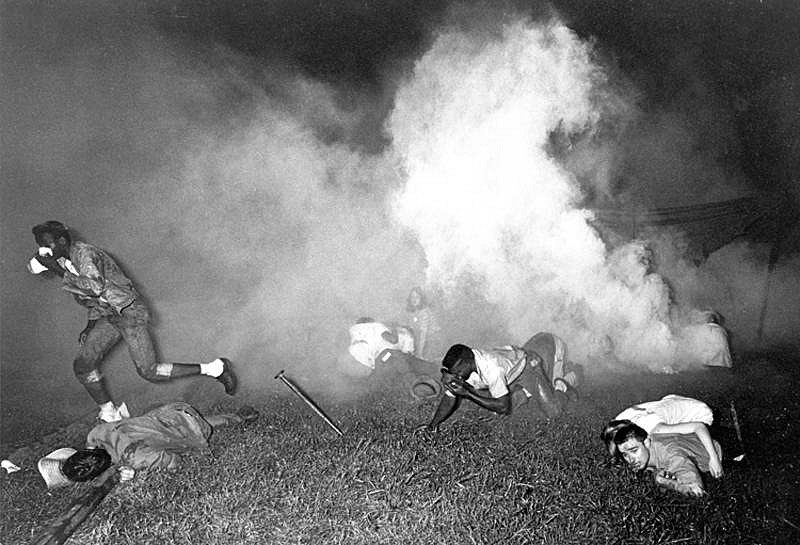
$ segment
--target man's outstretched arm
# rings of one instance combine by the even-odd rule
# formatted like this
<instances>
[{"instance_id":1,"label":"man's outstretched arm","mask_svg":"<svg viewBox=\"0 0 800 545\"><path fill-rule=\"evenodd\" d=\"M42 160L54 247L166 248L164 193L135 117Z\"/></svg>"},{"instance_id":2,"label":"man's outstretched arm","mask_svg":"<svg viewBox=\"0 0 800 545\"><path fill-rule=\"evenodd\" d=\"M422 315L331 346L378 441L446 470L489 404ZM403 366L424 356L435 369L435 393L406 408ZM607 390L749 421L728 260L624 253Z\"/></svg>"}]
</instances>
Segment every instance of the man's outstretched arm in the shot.
<instances>
[{"instance_id":1,"label":"man's outstretched arm","mask_svg":"<svg viewBox=\"0 0 800 545\"><path fill-rule=\"evenodd\" d=\"M685 456L680 454L672 454L666 468L657 468L655 476L655 482L660 485L668 488L685 495L698 496L704 495L705 491L700 471L694 462Z\"/></svg>"},{"instance_id":2,"label":"man's outstretched arm","mask_svg":"<svg viewBox=\"0 0 800 545\"><path fill-rule=\"evenodd\" d=\"M682 482L674 475L665 470L658 470L654 477L656 484L675 491L684 495L697 496L703 496L705 492L702 482L699 478L698 473L698 481L687 481Z\"/></svg>"},{"instance_id":3,"label":"man's outstretched arm","mask_svg":"<svg viewBox=\"0 0 800 545\"><path fill-rule=\"evenodd\" d=\"M418 427L417 429L427 429L431 431L437 431L440 424L449 418L456 410L460 404L460 398L446 392L441 398L433 417L429 424Z\"/></svg>"}]
</instances>

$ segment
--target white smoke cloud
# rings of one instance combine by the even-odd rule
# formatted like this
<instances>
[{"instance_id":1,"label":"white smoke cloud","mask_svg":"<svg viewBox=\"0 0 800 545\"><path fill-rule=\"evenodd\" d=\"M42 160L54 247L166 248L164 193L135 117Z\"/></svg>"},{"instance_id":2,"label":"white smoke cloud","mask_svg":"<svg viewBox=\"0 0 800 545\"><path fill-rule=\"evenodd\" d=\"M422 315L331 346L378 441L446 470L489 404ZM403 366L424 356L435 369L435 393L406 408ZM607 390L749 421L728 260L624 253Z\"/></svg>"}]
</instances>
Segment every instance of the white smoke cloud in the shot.
<instances>
[{"instance_id":1,"label":"white smoke cloud","mask_svg":"<svg viewBox=\"0 0 800 545\"><path fill-rule=\"evenodd\" d=\"M582 196L577 180L547 150L553 131L588 134L598 129L609 115L619 115L621 97L611 95L606 72L595 62L591 47L555 18L545 23L512 21L494 35L458 30L443 33L416 65L412 76L399 90L387 127L408 181L396 200L395 211L400 221L416 232L427 256L429 283L442 286L453 299L464 276L480 277L487 302L500 306L511 337L522 340L542 329L568 338L574 359L618 362L658 369L699 364L681 344L680 325L671 323L669 286L652 271L647 244L636 241L610 253L588 221L593 215L579 206Z\"/></svg>"}]
</instances>

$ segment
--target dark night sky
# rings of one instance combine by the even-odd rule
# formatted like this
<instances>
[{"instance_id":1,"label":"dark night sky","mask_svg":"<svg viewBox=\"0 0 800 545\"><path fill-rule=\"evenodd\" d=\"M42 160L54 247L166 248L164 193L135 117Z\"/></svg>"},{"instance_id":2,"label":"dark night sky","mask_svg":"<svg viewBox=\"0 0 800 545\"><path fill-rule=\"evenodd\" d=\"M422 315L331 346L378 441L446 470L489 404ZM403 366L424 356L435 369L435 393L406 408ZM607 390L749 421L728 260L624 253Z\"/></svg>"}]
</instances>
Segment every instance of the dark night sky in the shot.
<instances>
[{"instance_id":1,"label":"dark night sky","mask_svg":"<svg viewBox=\"0 0 800 545\"><path fill-rule=\"evenodd\" d=\"M796 184L798 123L800 56L800 9L795 2L746 0L692 1L559 0L552 4L580 36L594 40L600 52L607 54L640 91L646 110L667 108L684 99L695 78L705 83L732 114L741 145L733 152L750 179L760 187L771 188ZM161 29L196 43L222 42L257 59L281 59L316 78L335 83L347 82L376 87L386 86L388 74L422 51L439 24L446 19L454 2L438 1L347 1L339 2L157 2L144 9ZM503 2L464 2L498 10L536 15L547 11L544 2Z\"/></svg>"}]
</instances>

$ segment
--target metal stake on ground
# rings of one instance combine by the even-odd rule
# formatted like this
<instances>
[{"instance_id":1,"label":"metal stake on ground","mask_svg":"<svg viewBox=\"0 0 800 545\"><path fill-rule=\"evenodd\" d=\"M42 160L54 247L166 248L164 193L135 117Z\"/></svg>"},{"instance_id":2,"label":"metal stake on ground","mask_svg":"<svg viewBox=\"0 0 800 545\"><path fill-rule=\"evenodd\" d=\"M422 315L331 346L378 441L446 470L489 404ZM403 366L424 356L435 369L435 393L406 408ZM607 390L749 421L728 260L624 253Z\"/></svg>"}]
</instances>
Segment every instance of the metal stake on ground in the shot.
<instances>
[{"instance_id":1,"label":"metal stake on ground","mask_svg":"<svg viewBox=\"0 0 800 545\"><path fill-rule=\"evenodd\" d=\"M285 371L281 370L274 378L279 379L294 393L301 399L335 431L338 435L343 436L343 432L339 428L310 397L306 394L285 375Z\"/></svg>"}]
</instances>

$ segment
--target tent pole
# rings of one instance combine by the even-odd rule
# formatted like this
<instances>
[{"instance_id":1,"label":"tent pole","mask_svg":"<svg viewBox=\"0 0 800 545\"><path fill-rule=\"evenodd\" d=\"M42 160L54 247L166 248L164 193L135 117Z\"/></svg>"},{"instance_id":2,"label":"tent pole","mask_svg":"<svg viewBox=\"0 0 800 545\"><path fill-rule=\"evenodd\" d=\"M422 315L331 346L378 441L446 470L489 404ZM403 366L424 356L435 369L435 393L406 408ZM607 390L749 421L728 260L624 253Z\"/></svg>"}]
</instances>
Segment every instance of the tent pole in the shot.
<instances>
[{"instance_id":1,"label":"tent pole","mask_svg":"<svg viewBox=\"0 0 800 545\"><path fill-rule=\"evenodd\" d=\"M781 238L779 236L773 243L770 253L765 285L757 332L757 339L760 343L763 339L764 325L768 307L769 295L772 277L775 267L780 255Z\"/></svg>"}]
</instances>

